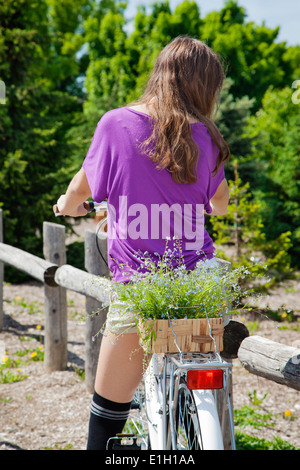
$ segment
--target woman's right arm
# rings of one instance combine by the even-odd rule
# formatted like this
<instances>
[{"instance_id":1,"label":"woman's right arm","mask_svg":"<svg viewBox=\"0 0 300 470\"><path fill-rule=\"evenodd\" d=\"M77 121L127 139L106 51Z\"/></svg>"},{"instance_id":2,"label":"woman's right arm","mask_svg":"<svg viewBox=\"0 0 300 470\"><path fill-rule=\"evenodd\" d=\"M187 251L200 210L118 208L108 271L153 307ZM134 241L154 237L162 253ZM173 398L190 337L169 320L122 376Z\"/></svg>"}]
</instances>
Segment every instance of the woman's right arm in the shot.
<instances>
[{"instance_id":1,"label":"woman's right arm","mask_svg":"<svg viewBox=\"0 0 300 470\"><path fill-rule=\"evenodd\" d=\"M90 196L91 192L86 174L82 167L75 175L72 179L67 189L66 194L61 195L57 202L53 207L54 212L61 215L75 217L87 215L87 211L83 204Z\"/></svg>"},{"instance_id":2,"label":"woman's right arm","mask_svg":"<svg viewBox=\"0 0 300 470\"><path fill-rule=\"evenodd\" d=\"M226 215L229 202L229 190L228 185L226 179L223 179L218 188L216 192L210 201L210 204L212 208L212 212L207 215L218 216ZM205 214L207 214L206 211Z\"/></svg>"}]
</instances>

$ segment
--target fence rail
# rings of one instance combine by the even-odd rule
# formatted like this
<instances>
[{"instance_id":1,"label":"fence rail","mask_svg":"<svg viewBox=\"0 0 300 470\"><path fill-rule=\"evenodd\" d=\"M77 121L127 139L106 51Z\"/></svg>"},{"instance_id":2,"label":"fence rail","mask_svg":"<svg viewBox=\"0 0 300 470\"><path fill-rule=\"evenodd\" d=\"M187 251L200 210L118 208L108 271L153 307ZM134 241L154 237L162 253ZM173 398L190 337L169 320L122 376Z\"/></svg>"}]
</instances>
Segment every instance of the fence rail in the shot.
<instances>
[{"instance_id":1,"label":"fence rail","mask_svg":"<svg viewBox=\"0 0 300 470\"><path fill-rule=\"evenodd\" d=\"M109 278L110 274L106 265L98 254L96 247L96 233L87 229L85 236L85 271L76 268L66 263L65 226L44 221L43 231L45 260L3 242L2 223L2 215L0 209L0 332L3 327L3 264L8 264L26 273L44 284L45 310L45 366L48 371L65 369L67 364L67 313L66 290L71 290L86 296L86 358L85 365L87 390L93 391L97 361L101 340L101 335L97 336L97 341L92 340L101 328L106 318L106 310L102 310L101 314L92 315L108 301L111 282ZM266 378L300 391L300 349L290 347L255 336L250 337L244 325L234 322L230 322L224 333L224 354L228 359L239 358L241 363L249 372ZM105 232L99 232L98 237L98 244L104 254L107 249L107 241ZM226 270L229 263L223 260L217 260Z\"/></svg>"},{"instance_id":2,"label":"fence rail","mask_svg":"<svg viewBox=\"0 0 300 470\"><path fill-rule=\"evenodd\" d=\"M44 284L44 310L45 328L44 345L45 349L44 364L47 371L62 370L67 368L67 306L66 293L68 289L86 296L86 327L85 348L86 352L85 363L85 374L87 390L93 392L98 355L102 337L98 334L96 342L94 339L101 328L106 318L106 309L103 309L103 303L108 302L111 283L108 269L96 250L96 235L92 230L87 230L85 236L85 263L86 271L74 267L66 263L65 226L48 222L44 222L43 226L44 250L46 260L3 242L3 231L0 231L0 332L3 328L3 300L4 264L12 266ZM107 244L106 235L103 231L99 236L98 243L105 254ZM2 228L2 214L0 209L0 229ZM98 310L102 311L95 315Z\"/></svg>"}]
</instances>

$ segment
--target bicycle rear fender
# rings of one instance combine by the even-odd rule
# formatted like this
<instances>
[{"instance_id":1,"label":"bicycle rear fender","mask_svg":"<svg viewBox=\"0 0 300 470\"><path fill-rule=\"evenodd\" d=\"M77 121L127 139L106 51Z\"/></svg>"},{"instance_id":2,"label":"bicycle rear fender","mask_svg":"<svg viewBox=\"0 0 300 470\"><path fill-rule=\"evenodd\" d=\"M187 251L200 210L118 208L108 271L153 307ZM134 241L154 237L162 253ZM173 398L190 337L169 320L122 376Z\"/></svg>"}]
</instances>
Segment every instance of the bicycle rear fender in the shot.
<instances>
[{"instance_id":1,"label":"bicycle rear fender","mask_svg":"<svg viewBox=\"0 0 300 470\"><path fill-rule=\"evenodd\" d=\"M223 439L222 434L216 403L213 394L210 390L194 390L193 394L198 414L201 431L203 450L224 450Z\"/></svg>"}]
</instances>

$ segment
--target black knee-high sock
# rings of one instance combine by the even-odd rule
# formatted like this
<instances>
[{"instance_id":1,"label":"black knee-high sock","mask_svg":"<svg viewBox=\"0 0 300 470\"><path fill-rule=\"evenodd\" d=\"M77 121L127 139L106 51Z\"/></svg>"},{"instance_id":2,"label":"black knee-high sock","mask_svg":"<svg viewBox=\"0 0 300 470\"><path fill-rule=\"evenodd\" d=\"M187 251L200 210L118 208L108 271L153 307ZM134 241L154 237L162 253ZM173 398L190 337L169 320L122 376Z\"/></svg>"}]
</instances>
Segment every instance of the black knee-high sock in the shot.
<instances>
[{"instance_id":1,"label":"black knee-high sock","mask_svg":"<svg viewBox=\"0 0 300 470\"><path fill-rule=\"evenodd\" d=\"M108 439L115 436L117 433L121 433L126 422L129 413L131 402L127 403L119 403L105 399L95 392L94 393L90 411L89 431L87 447L87 450L105 450Z\"/></svg>"}]
</instances>

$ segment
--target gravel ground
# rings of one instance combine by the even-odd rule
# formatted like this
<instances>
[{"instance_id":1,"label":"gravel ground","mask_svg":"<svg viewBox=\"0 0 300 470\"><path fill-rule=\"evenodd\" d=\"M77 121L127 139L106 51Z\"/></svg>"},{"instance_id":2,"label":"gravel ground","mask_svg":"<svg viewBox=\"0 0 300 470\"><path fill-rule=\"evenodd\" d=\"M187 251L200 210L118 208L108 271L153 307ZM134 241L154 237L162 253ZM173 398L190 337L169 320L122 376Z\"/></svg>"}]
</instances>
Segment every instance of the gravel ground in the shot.
<instances>
[{"instance_id":1,"label":"gravel ground","mask_svg":"<svg viewBox=\"0 0 300 470\"><path fill-rule=\"evenodd\" d=\"M25 351L28 359L25 366L20 365L18 369L9 369L15 374L23 374L28 376L23 381L3 384L0 387L0 450L24 449L31 450L53 449L58 450L65 449L84 450L86 445L91 394L86 390L86 386L79 373L84 367L85 347L84 343L85 333L85 324L82 319L85 312L84 297L73 292L68 292L68 366L67 371L46 373L42 362L31 359L31 352L41 345L44 321L43 310L43 288L40 284L33 282L21 285L4 285L4 327L0 335L0 362L3 357L16 358L16 352ZM250 427L243 429L244 432L266 439L272 439L277 436L300 449L300 407L299 392L290 388L255 376L245 371L237 359L233 361L233 392L234 408L239 409L245 405L250 405L249 395L261 399L267 394L262 403L263 409L272 414L272 427L257 429ZM275 341L300 347L300 333L291 329L280 329L271 321L261 317L254 320L259 324L254 334L264 336ZM285 304L286 308L292 308L296 314L300 313L299 300L300 282L290 281L290 283L278 289L267 299L261 299L272 308L278 308Z\"/></svg>"}]
</instances>

